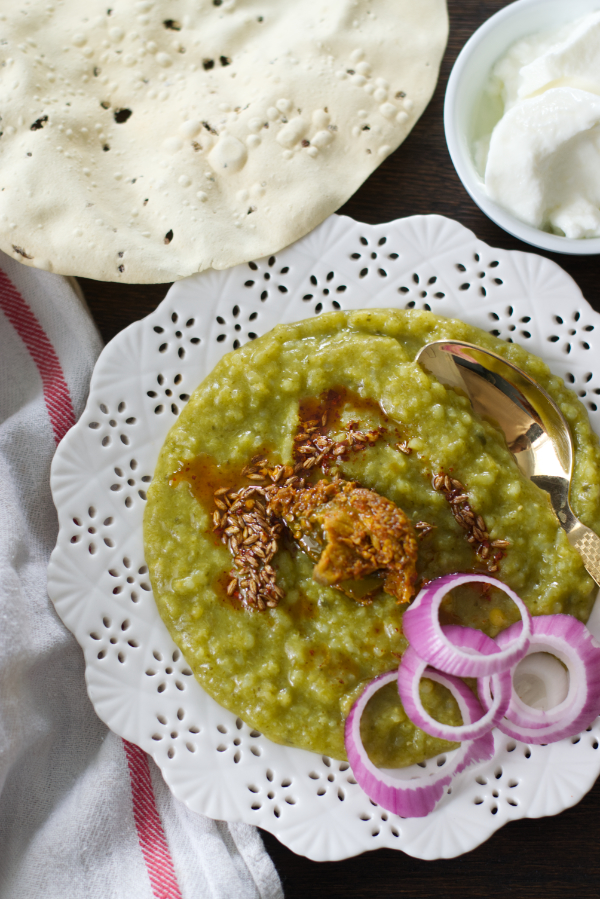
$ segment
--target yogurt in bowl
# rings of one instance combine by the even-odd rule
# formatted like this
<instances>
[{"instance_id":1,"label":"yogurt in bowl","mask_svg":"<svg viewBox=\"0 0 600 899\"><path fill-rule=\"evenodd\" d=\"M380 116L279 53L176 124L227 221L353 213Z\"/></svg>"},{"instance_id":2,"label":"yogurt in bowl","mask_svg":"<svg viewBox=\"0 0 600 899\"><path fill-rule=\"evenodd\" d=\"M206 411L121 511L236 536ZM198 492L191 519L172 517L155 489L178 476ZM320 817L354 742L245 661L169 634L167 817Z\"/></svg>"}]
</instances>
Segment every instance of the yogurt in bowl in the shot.
<instances>
[{"instance_id":1,"label":"yogurt in bowl","mask_svg":"<svg viewBox=\"0 0 600 899\"><path fill-rule=\"evenodd\" d=\"M535 227L575 239L600 237L600 12L593 12L568 26L518 41L494 67L487 94L501 96L505 111L491 133L484 136L477 144L476 157L489 195L523 221Z\"/></svg>"},{"instance_id":2,"label":"yogurt in bowl","mask_svg":"<svg viewBox=\"0 0 600 899\"><path fill-rule=\"evenodd\" d=\"M530 244L556 252L579 254L600 254L600 1L580 0L566 4L560 0L518 0L491 18L472 36L459 55L450 78L445 103L445 129L450 154L461 181L479 207L502 228Z\"/></svg>"}]
</instances>

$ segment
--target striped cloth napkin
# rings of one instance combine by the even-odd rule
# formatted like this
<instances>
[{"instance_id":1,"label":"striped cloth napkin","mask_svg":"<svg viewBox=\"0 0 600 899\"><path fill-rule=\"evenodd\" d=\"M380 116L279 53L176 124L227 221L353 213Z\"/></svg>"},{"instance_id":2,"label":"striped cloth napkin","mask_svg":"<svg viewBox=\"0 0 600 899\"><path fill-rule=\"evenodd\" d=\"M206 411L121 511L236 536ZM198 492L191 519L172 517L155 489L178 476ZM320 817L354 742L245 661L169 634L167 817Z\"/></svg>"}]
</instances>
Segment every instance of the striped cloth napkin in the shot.
<instances>
[{"instance_id":1,"label":"striped cloth napkin","mask_svg":"<svg viewBox=\"0 0 600 899\"><path fill-rule=\"evenodd\" d=\"M46 569L58 528L49 488L50 463L57 444L82 411L91 373L102 343L74 281L21 265L0 253L0 895L5 899L244 899L283 899L280 881L255 827L213 821L193 813L171 795L155 765L143 751L108 731L95 714L85 691L83 658L80 648L55 613L46 592Z\"/></svg>"}]
</instances>

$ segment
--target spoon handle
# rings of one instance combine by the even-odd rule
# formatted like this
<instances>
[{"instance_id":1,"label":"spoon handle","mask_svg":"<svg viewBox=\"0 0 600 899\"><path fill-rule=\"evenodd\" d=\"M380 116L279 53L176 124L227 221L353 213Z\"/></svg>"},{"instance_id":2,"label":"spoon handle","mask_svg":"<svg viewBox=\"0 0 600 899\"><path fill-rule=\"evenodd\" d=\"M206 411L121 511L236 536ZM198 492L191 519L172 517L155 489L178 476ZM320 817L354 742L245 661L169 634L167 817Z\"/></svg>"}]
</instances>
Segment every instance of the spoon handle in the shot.
<instances>
[{"instance_id":1,"label":"spoon handle","mask_svg":"<svg viewBox=\"0 0 600 899\"><path fill-rule=\"evenodd\" d=\"M600 537L593 531L578 521L574 528L568 532L568 538L571 544L578 551L582 558L585 568L600 587Z\"/></svg>"},{"instance_id":2,"label":"spoon handle","mask_svg":"<svg viewBox=\"0 0 600 899\"><path fill-rule=\"evenodd\" d=\"M572 509L569 502L569 492L570 482L564 477L532 476L530 480L549 494L551 504L560 524L565 531L569 541L580 555L586 569L600 587L600 537L577 518Z\"/></svg>"}]
</instances>

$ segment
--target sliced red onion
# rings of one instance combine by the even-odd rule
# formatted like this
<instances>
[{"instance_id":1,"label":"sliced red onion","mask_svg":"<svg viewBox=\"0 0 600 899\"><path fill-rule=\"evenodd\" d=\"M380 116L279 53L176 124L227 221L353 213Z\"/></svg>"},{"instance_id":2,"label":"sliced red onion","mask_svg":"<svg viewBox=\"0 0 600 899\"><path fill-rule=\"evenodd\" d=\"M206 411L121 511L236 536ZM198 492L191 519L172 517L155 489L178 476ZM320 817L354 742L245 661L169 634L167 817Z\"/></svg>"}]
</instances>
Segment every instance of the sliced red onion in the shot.
<instances>
[{"instance_id":1,"label":"sliced red onion","mask_svg":"<svg viewBox=\"0 0 600 899\"><path fill-rule=\"evenodd\" d=\"M528 653L547 652L555 656L565 664L569 672L569 688L566 698L554 707L547 710L536 709L525 704L514 691L506 716L497 726L502 732L520 741L532 744L545 744L578 734L600 714L600 646L585 626L572 616L561 614L547 615L533 618L532 633ZM496 637L498 644L508 644L516 638L522 624L518 622ZM482 703L487 707L491 701L489 678L485 677L477 682Z\"/></svg>"},{"instance_id":2,"label":"sliced red onion","mask_svg":"<svg viewBox=\"0 0 600 899\"><path fill-rule=\"evenodd\" d=\"M477 677L495 674L513 666L526 654L531 630L531 614L519 596L501 581L484 574L450 574L435 580L422 589L412 604L403 614L403 631L416 653L433 667L441 671L461 677ZM517 606L522 616L522 627L504 647L492 655L485 655L468 647L463 649L453 644L444 634L439 621L439 607L446 594L455 587L470 583L485 583L497 588L507 594Z\"/></svg>"},{"instance_id":3,"label":"sliced red onion","mask_svg":"<svg viewBox=\"0 0 600 899\"><path fill-rule=\"evenodd\" d=\"M495 750L491 731L476 740L463 742L443 767L438 767L432 772L424 771L422 775L403 780L376 767L369 758L363 744L360 733L360 724L363 712L369 700L379 689L397 679L397 672L393 671L377 678L368 685L353 706L346 721L345 730L345 742L348 758L355 778L367 795L385 809L403 817L424 817L432 811L454 776L473 764L491 759ZM455 678L436 672L427 675L449 689L457 701L464 721L470 722L481 714L482 710L476 698L466 685Z\"/></svg>"},{"instance_id":4,"label":"sliced red onion","mask_svg":"<svg viewBox=\"0 0 600 899\"><path fill-rule=\"evenodd\" d=\"M570 680L568 670L555 656L547 653L533 652L521 660L515 668L513 687L518 698L529 708L549 710L554 708L563 702L568 692Z\"/></svg>"},{"instance_id":5,"label":"sliced red onion","mask_svg":"<svg viewBox=\"0 0 600 899\"><path fill-rule=\"evenodd\" d=\"M420 698L419 685L423 676L431 677L432 669L427 667L427 662L419 657L413 647L409 646L403 656L398 672L398 690L406 713L413 723L432 736L449 741L460 741L477 739L497 725L505 715L511 701L512 689L512 679L508 670L491 676L491 688L493 695L485 714L480 706L478 712L472 717L472 723L464 723L459 726L446 725L433 718L424 708ZM457 626L442 627L442 632L452 645L487 655L498 653L498 644L491 638L476 629Z\"/></svg>"}]
</instances>

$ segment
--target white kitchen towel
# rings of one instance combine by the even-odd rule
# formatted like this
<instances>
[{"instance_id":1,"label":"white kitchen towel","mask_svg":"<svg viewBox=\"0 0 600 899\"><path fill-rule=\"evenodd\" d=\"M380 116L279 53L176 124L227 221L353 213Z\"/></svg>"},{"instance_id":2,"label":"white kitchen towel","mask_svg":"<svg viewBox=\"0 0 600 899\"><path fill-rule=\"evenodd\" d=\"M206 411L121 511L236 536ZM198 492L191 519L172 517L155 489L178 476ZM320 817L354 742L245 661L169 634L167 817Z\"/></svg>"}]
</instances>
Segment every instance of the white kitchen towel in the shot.
<instances>
[{"instance_id":1,"label":"white kitchen towel","mask_svg":"<svg viewBox=\"0 0 600 899\"><path fill-rule=\"evenodd\" d=\"M142 750L107 731L94 712L85 691L83 653L56 614L46 592L46 570L58 529L49 486L50 463L57 444L84 408L91 372L102 343L73 281L29 268L0 253L0 896L4 899L213 899L282 899L281 883L256 829L243 824L227 825L193 813L171 795L155 765Z\"/></svg>"}]
</instances>

